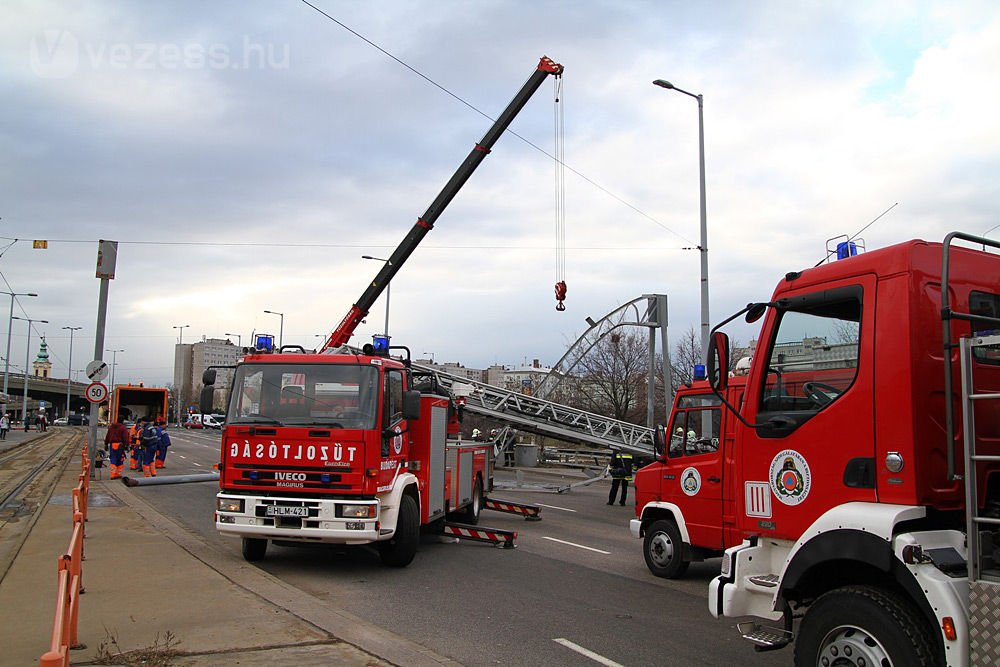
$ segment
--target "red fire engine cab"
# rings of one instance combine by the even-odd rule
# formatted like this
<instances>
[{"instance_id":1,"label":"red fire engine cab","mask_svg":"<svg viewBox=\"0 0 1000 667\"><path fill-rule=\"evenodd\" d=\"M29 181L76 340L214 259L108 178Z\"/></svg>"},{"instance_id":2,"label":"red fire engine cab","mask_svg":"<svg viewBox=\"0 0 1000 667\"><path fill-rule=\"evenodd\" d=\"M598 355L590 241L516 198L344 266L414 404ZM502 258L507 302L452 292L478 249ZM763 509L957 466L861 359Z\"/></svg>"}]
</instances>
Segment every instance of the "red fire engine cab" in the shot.
<instances>
[{"instance_id":1,"label":"red fire engine cab","mask_svg":"<svg viewBox=\"0 0 1000 667\"><path fill-rule=\"evenodd\" d=\"M382 338L378 348L368 344L362 354L250 354L236 367L222 448L216 526L221 533L242 537L244 558L251 561L263 558L269 541L362 544L375 543L385 564L405 567L415 556L421 527L443 522L446 516L474 525L478 520L485 493L492 488L492 455L484 444L449 440L448 435L458 430L458 408L448 395L415 390L408 360L391 359Z\"/></svg>"},{"instance_id":2,"label":"red fire engine cab","mask_svg":"<svg viewBox=\"0 0 1000 667\"><path fill-rule=\"evenodd\" d=\"M785 275L768 303L752 304L714 329L708 357L708 376L732 428L723 432L717 484L698 471L694 453L688 467L700 473L700 482L686 486L686 469L669 482L693 493L678 501L693 544L700 542L692 526L717 522L710 539L726 546L719 575L709 585L709 608L716 617L756 617L764 620L739 623L740 633L764 651L795 643L796 665L938 665L999 664L995 620L1000 612L1000 338L1000 256L984 249L1000 247L995 241L953 232L943 243L912 241ZM757 348L746 380L727 377L728 338L717 329L744 312L749 323L765 315ZM662 462L673 461L663 429L655 440Z\"/></svg>"}]
</instances>

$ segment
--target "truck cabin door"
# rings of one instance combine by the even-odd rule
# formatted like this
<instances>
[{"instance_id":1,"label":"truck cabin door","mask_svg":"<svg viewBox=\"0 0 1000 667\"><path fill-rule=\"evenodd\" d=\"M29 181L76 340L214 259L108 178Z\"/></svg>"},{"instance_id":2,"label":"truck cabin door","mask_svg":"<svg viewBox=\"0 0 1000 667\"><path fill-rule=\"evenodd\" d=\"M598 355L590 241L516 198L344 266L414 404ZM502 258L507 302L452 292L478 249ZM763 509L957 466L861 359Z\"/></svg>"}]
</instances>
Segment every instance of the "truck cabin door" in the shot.
<instances>
[{"instance_id":1,"label":"truck cabin door","mask_svg":"<svg viewBox=\"0 0 1000 667\"><path fill-rule=\"evenodd\" d=\"M394 369L385 371L385 388L383 398L381 453L383 459L408 456L408 450L404 444L409 441L404 434L407 425L403 420L403 374L401 370ZM389 472L391 476L395 474L395 466Z\"/></svg>"},{"instance_id":2,"label":"truck cabin door","mask_svg":"<svg viewBox=\"0 0 1000 667\"><path fill-rule=\"evenodd\" d=\"M745 397L746 415L758 427L738 429L742 436L738 445L745 493L737 495L743 506L737 515L744 533L788 538L801 535L815 519L831 508L850 501L875 501L874 379L876 279L870 274L780 294L780 305L768 314Z\"/></svg>"},{"instance_id":3,"label":"truck cabin door","mask_svg":"<svg viewBox=\"0 0 1000 667\"><path fill-rule=\"evenodd\" d=\"M722 518L723 508L722 459L720 427L721 423L721 402L713 393L679 396L675 409L668 440L668 459L663 471L662 492L665 500L681 507L692 545L715 549L723 548Z\"/></svg>"}]
</instances>

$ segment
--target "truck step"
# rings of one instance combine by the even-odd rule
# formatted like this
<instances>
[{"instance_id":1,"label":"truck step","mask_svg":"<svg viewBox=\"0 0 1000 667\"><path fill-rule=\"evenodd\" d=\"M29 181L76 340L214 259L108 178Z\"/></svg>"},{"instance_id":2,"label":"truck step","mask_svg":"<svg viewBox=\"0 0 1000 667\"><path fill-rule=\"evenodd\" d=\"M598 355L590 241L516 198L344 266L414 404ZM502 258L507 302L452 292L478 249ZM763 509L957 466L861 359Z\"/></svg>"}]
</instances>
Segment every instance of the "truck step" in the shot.
<instances>
[{"instance_id":1,"label":"truck step","mask_svg":"<svg viewBox=\"0 0 1000 667\"><path fill-rule=\"evenodd\" d=\"M762 574L748 577L749 582L757 586L768 588L772 588L777 587L780 582L780 577L776 574Z\"/></svg>"},{"instance_id":2,"label":"truck step","mask_svg":"<svg viewBox=\"0 0 1000 667\"><path fill-rule=\"evenodd\" d=\"M755 644L755 649L762 651L776 650L786 646L793 641L793 633L784 629L761 625L755 622L748 621L737 624L737 629L743 638Z\"/></svg>"},{"instance_id":3,"label":"truck step","mask_svg":"<svg viewBox=\"0 0 1000 667\"><path fill-rule=\"evenodd\" d=\"M484 509L494 510L495 511L523 515L527 521L540 521L540 507L536 505L527 504L495 499L487 497L484 501Z\"/></svg>"},{"instance_id":4,"label":"truck step","mask_svg":"<svg viewBox=\"0 0 1000 667\"><path fill-rule=\"evenodd\" d=\"M491 543L505 549L512 549L516 547L515 542L517 535L515 531L503 530L450 522L445 522L442 529L442 533L463 539Z\"/></svg>"}]
</instances>

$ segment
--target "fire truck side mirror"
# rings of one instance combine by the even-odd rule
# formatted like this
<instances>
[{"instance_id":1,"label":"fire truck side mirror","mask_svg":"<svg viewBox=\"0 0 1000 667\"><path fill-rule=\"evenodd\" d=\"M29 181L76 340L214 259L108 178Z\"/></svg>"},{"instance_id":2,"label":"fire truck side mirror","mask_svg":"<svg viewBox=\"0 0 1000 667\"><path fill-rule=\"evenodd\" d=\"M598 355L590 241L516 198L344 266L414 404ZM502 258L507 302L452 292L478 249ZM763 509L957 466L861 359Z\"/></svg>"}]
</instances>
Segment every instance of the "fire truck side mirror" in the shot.
<instances>
[{"instance_id":1,"label":"fire truck side mirror","mask_svg":"<svg viewBox=\"0 0 1000 667\"><path fill-rule=\"evenodd\" d=\"M202 378L202 384L206 386L210 386L215 384L216 380L216 369L212 368L204 370Z\"/></svg>"},{"instance_id":2,"label":"fire truck side mirror","mask_svg":"<svg viewBox=\"0 0 1000 667\"><path fill-rule=\"evenodd\" d=\"M664 424L658 424L654 430L653 436L654 454L657 461L666 462L666 430Z\"/></svg>"},{"instance_id":3,"label":"fire truck side mirror","mask_svg":"<svg viewBox=\"0 0 1000 667\"><path fill-rule=\"evenodd\" d=\"M409 420L419 420L421 409L420 400L420 392L417 390L410 390L403 393L403 418Z\"/></svg>"},{"instance_id":4,"label":"fire truck side mirror","mask_svg":"<svg viewBox=\"0 0 1000 667\"><path fill-rule=\"evenodd\" d=\"M199 400L199 409L202 414L207 414L213 412L214 394L214 387L211 385L207 385L202 388Z\"/></svg>"},{"instance_id":5,"label":"fire truck side mirror","mask_svg":"<svg viewBox=\"0 0 1000 667\"><path fill-rule=\"evenodd\" d=\"M725 390L728 385L729 351L729 339L725 333L716 331L710 337L707 359L707 373L710 384L714 390L720 392Z\"/></svg>"}]
</instances>

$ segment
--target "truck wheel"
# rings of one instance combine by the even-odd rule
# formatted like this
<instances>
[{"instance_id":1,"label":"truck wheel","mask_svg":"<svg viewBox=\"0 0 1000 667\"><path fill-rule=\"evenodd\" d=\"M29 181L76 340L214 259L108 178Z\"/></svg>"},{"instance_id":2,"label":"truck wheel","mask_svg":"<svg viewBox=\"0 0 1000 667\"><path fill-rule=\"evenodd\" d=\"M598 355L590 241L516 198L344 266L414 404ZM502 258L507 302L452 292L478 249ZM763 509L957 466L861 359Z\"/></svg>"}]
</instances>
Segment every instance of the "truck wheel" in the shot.
<instances>
[{"instance_id":1,"label":"truck wheel","mask_svg":"<svg viewBox=\"0 0 1000 667\"><path fill-rule=\"evenodd\" d=\"M405 567L412 561L417 550L420 532L419 519L419 511L416 503L410 495L403 495L401 500L395 533L390 540L377 543L381 560L386 565L394 567Z\"/></svg>"},{"instance_id":2,"label":"truck wheel","mask_svg":"<svg viewBox=\"0 0 1000 667\"><path fill-rule=\"evenodd\" d=\"M674 522L670 520L656 520L646 531L644 542L644 556L648 569L656 576L670 579L682 576L688 568L689 562L683 559L683 543L679 530Z\"/></svg>"},{"instance_id":3,"label":"truck wheel","mask_svg":"<svg viewBox=\"0 0 1000 667\"><path fill-rule=\"evenodd\" d=\"M879 665L883 667L936 664L934 643L930 638L932 630L913 607L895 593L868 586L851 586L831 591L821 596L811 605L802 621L795 647L794 662L797 667L841 664L842 660L850 660L849 664Z\"/></svg>"},{"instance_id":4,"label":"truck wheel","mask_svg":"<svg viewBox=\"0 0 1000 667\"><path fill-rule=\"evenodd\" d=\"M475 525L478 523L480 514L482 507L482 501L483 495L481 482L477 476L472 498L469 504L464 508L460 518L461 522L471 525Z\"/></svg>"},{"instance_id":5,"label":"truck wheel","mask_svg":"<svg viewBox=\"0 0 1000 667\"><path fill-rule=\"evenodd\" d=\"M268 541L265 539L243 537L242 540L242 553L245 560L249 562L254 562L263 560L266 552Z\"/></svg>"}]
</instances>

